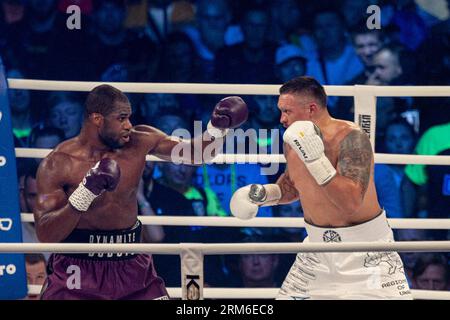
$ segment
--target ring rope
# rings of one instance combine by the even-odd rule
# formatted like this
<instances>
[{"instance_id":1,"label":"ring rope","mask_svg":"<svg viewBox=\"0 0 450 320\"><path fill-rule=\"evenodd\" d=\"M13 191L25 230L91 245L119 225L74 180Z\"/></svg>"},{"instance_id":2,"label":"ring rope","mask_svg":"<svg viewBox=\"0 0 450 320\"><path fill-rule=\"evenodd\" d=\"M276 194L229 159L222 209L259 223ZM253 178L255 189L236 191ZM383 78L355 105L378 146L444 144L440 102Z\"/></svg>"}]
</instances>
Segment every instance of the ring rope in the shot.
<instances>
[{"instance_id":1,"label":"ring rope","mask_svg":"<svg viewBox=\"0 0 450 320\"><path fill-rule=\"evenodd\" d=\"M448 165L450 165L450 156L434 155L412 155L390 154L377 153L375 156L375 163L400 164ZM285 163L286 160L283 154L218 154L210 163L225 163L229 164L238 163ZM17 158L44 158L53 150L51 149L16 148L15 149ZM146 161L167 161L154 156L146 155Z\"/></svg>"},{"instance_id":2,"label":"ring rope","mask_svg":"<svg viewBox=\"0 0 450 320\"><path fill-rule=\"evenodd\" d=\"M278 288L210 288L208 287L203 289L204 298L209 299L273 299L276 297L279 290ZM446 291L418 290L411 289L411 292L414 299L437 300L450 300L450 292ZM168 293L171 298L182 298L182 289L180 288L170 287L165 289L167 289ZM28 285L28 294L35 295L41 294L42 286L40 285Z\"/></svg>"},{"instance_id":3,"label":"ring rope","mask_svg":"<svg viewBox=\"0 0 450 320\"><path fill-rule=\"evenodd\" d=\"M219 227L268 227L305 228L304 218L298 218L266 217L256 218L249 220L243 220L233 217L215 217L211 216L207 217L191 216L175 216L166 215L162 216L138 216L138 219L145 225L181 226L189 226L194 225L198 226ZM391 218L387 220L392 229L419 229L450 230L450 219L430 219L432 218L422 219ZM34 222L34 216L30 213L21 213L22 222Z\"/></svg>"},{"instance_id":4,"label":"ring rope","mask_svg":"<svg viewBox=\"0 0 450 320\"><path fill-rule=\"evenodd\" d=\"M66 253L121 253L125 252L134 253L171 254L179 254L187 250L197 250L209 255L220 255L260 253L262 254L281 253L316 252L450 252L450 241L403 241L390 243L382 242L359 242L337 243L213 243L209 244L203 243L158 244L137 243L131 244L98 244L84 243L80 244L76 243L0 243L0 252L15 253L39 253L43 252Z\"/></svg>"},{"instance_id":5,"label":"ring rope","mask_svg":"<svg viewBox=\"0 0 450 320\"><path fill-rule=\"evenodd\" d=\"M46 90L55 91L90 91L95 87L102 84L107 84L112 85L124 92L133 93L174 93L197 94L226 94L273 95L278 95L279 91L280 85L260 85L238 84L216 84L194 83L143 83L121 82L95 82L73 81L56 81L25 79L18 79L8 78L9 88L14 89ZM334 86L324 85L327 95L338 96L354 96L360 87L369 88L376 96L393 96L397 97L402 96L450 96L450 86L364 86L360 85L350 86Z\"/></svg>"}]
</instances>

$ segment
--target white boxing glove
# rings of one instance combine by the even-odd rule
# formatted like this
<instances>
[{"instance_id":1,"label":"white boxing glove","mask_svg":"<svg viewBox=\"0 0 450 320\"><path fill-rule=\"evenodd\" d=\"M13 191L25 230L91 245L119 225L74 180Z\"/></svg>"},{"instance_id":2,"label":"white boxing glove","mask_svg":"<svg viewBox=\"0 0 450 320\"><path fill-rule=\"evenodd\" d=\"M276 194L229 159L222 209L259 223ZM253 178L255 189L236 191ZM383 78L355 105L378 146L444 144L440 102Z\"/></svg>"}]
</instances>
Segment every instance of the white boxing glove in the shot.
<instances>
[{"instance_id":1,"label":"white boxing glove","mask_svg":"<svg viewBox=\"0 0 450 320\"><path fill-rule=\"evenodd\" d=\"M276 184L267 184L263 185L259 184L251 184L238 189L233 195L230 202L230 208L232 215L240 219L248 220L256 216L260 206L269 206L276 205L281 197L282 196L280 187Z\"/></svg>"},{"instance_id":2,"label":"white boxing glove","mask_svg":"<svg viewBox=\"0 0 450 320\"><path fill-rule=\"evenodd\" d=\"M310 173L319 185L324 185L330 181L336 174L336 170L324 153L324 145L321 137L319 128L310 121L296 121L288 127L283 136L283 140L295 151L303 162Z\"/></svg>"}]
</instances>

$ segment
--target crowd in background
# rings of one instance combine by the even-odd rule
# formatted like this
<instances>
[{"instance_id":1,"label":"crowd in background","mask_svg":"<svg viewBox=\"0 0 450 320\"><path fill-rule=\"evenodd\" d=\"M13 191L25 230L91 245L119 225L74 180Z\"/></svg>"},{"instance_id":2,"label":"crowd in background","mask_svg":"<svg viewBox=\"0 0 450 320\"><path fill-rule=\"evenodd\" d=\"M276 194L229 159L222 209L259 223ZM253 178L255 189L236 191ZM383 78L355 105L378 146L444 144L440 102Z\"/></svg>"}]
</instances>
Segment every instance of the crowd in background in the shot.
<instances>
[{"instance_id":1,"label":"crowd in background","mask_svg":"<svg viewBox=\"0 0 450 320\"><path fill-rule=\"evenodd\" d=\"M450 85L450 4L444 0L427 1L415 0L341 0L335 1L257 0L237 1L215 0L5 0L0 2L0 55L7 69L7 77L58 80L194 83L280 84L296 76L307 75L315 77L324 85ZM207 165L199 168L168 163L148 163L141 183L137 201L141 215L228 216L230 195L238 188L251 183L267 183L276 181L278 175L261 175L259 164ZM381 97L377 99L376 152L400 154L450 155L450 97L435 98ZM450 166L440 166L375 164L375 179L379 200L390 218L450 218ZM49 92L22 90L8 90L16 147L50 148L78 134L82 124L84 94L69 92ZM132 123L154 125L170 135L177 127L192 130L195 119L207 124L213 106L223 96L180 94L128 94L133 110ZM205 258L205 282L211 286L278 287L294 257L287 255L243 255L239 256L211 256ZM302 241L305 236L302 228L230 228L145 226L144 242L183 242ZM412 288L450 290L448 256L438 254L402 254ZM243 96L250 108L250 117L243 129L280 129L276 95ZM36 175L39 159L18 162L22 212L32 212L36 194ZM175 256L155 256L156 267L168 286L180 286L180 259ZM397 230L396 240L450 240L447 230ZM329 96L328 106L331 116L353 121L353 98ZM259 216L302 217L301 203L262 209ZM66 9L72 3L81 8L81 29L69 30ZM369 30L366 23L368 18L367 7L376 4L381 9L380 29ZM24 241L37 241L32 224L24 224ZM272 137L257 137L255 143L260 147L272 149ZM26 265L38 266L40 258L31 256Z\"/></svg>"}]
</instances>

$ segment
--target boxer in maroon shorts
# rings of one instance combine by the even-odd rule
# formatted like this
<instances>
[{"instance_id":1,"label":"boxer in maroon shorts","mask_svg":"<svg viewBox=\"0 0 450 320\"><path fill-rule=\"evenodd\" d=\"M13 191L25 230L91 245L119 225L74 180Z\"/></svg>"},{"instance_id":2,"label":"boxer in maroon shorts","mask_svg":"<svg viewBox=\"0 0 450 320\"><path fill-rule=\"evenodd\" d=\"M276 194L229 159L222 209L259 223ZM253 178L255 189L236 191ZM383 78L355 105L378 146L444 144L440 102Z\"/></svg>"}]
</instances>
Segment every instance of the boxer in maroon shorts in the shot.
<instances>
[{"instance_id":1,"label":"boxer in maroon shorts","mask_svg":"<svg viewBox=\"0 0 450 320\"><path fill-rule=\"evenodd\" d=\"M203 161L210 159L215 154L207 155L203 152L212 142L222 142L229 128L236 128L246 121L249 112L245 103L240 97L230 97L223 99L215 106L207 130L200 136L187 141L168 136L156 128L143 125L133 127L130 121L131 107L127 97L120 90L108 85L101 85L91 90L86 101L84 122L79 135L58 145L42 162L37 173L38 198L34 213L37 236L41 242L100 243L140 243L141 224L137 220L137 189L144 168L146 155L151 154L170 161L197 162L199 152ZM115 254L90 253L84 254L52 254L48 265L49 275L42 293L42 299L167 299L168 295L163 282L157 275L150 255L121 253ZM194 151L188 153L183 150Z\"/></svg>"}]
</instances>

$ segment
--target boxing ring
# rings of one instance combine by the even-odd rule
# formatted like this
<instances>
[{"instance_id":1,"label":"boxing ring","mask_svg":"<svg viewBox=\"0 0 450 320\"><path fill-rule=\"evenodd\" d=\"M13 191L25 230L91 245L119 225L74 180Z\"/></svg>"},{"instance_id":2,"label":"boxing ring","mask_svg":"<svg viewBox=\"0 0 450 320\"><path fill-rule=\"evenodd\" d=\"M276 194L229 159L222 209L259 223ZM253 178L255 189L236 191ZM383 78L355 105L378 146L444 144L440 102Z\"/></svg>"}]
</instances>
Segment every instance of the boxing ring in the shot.
<instances>
[{"instance_id":1,"label":"boxing ring","mask_svg":"<svg viewBox=\"0 0 450 320\"><path fill-rule=\"evenodd\" d=\"M450 252L450 241L414 241L410 242L380 243L366 242L340 243L252 243L218 244L191 243L169 244L92 244L44 243L0 243L0 252L21 253L53 252L58 253L117 253L124 252L181 255L181 265L197 273L199 266L191 266L192 257L201 257L195 261L203 263L203 255L259 253L336 252ZM373 148L375 145L376 98L380 96L387 97L450 96L450 86L417 87L413 86L398 86L384 87L355 85L357 86L324 86L328 96L353 96L355 104L355 121L369 135ZM197 84L131 83L108 83L127 93L163 93L249 95L278 95L279 85L243 85ZM154 216L139 218L143 224L179 226L184 225L227 227L295 227L301 228L305 226L303 218L257 218L245 221L232 217L202 217ZM49 81L20 79L8 79L10 89L44 90L55 91L89 91L101 83L95 82ZM279 288L203 288L202 276L200 298L258 298L275 298ZM375 163L403 164L450 165L450 156L434 156L375 154ZM392 229L450 229L450 219L388 219ZM230 163L243 162L281 163L285 162L283 154L222 154L215 157L210 163ZM411 290L414 299L443 299L450 300L450 291ZM46 149L16 148L16 158L43 158L52 150ZM175 298L180 297L187 299L186 287L180 288L168 288L169 295ZM33 222L33 216L29 213L21 213L21 222ZM29 286L29 293L39 293L40 286ZM147 161L164 161L154 156L147 156Z\"/></svg>"}]
</instances>

